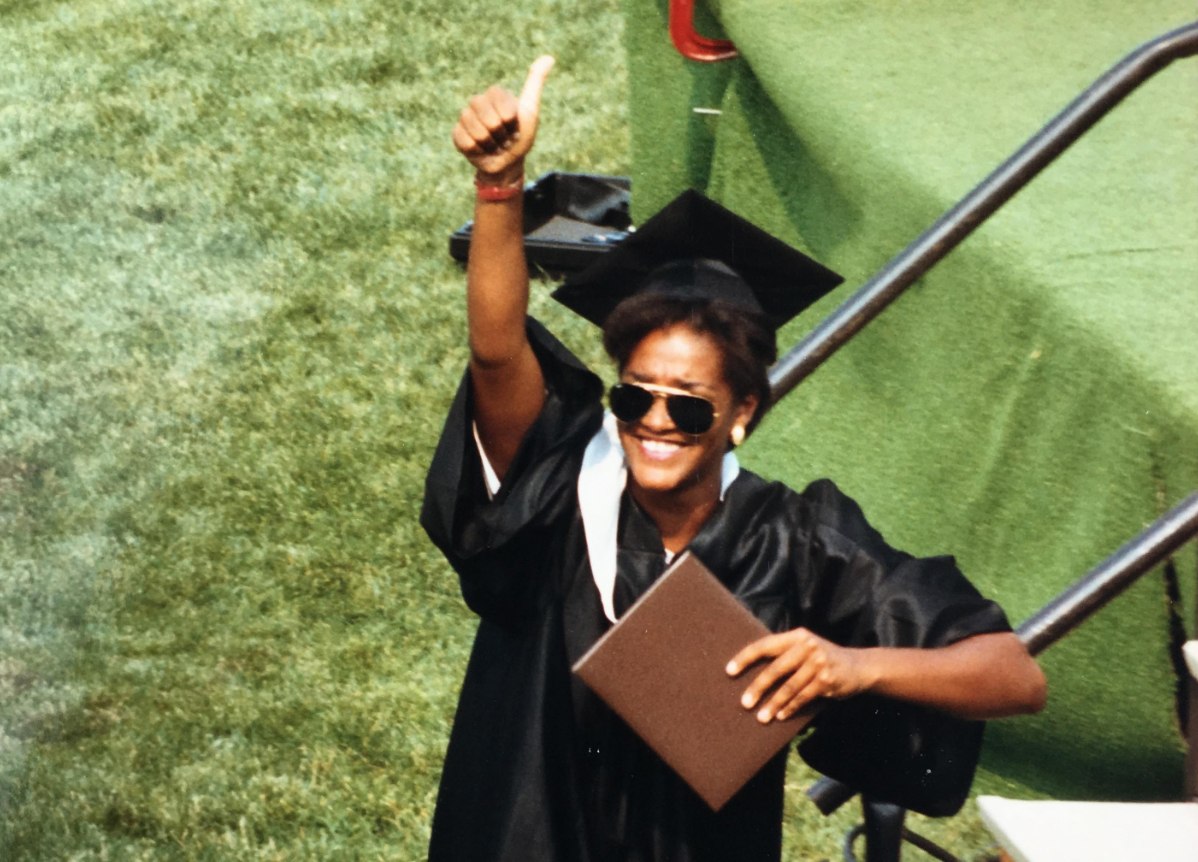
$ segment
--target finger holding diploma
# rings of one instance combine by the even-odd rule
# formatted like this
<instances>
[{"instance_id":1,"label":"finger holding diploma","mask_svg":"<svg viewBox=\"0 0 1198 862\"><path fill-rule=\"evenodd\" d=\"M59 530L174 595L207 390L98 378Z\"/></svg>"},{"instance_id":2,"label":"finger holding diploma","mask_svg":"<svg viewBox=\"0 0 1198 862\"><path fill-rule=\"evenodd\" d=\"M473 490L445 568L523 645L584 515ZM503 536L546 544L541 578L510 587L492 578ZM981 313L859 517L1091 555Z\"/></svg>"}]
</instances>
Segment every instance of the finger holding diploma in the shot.
<instances>
[{"instance_id":1,"label":"finger holding diploma","mask_svg":"<svg viewBox=\"0 0 1198 862\"><path fill-rule=\"evenodd\" d=\"M803 627L786 632L767 636L746 646L728 663L727 672L736 677L746 668L762 660L772 659L756 676L742 695L741 704L746 709L757 709L757 719L762 723L789 718L819 698L845 698L866 690L869 684L866 674L868 667L861 659L861 651L839 646L818 636ZM769 698L764 696L777 686Z\"/></svg>"},{"instance_id":2,"label":"finger holding diploma","mask_svg":"<svg viewBox=\"0 0 1198 862\"><path fill-rule=\"evenodd\" d=\"M986 719L1039 711L1045 705L1047 694L1045 675L1013 632L998 632L974 635L946 646L932 648L842 647L801 628L760 639L743 648L725 668L730 676L737 676L754 663L767 659L771 662L757 674L742 696L742 707L757 710L758 721L785 720L818 698L845 698L866 692L929 706L964 719ZM763 701L775 684L778 689Z\"/></svg>"}]
</instances>

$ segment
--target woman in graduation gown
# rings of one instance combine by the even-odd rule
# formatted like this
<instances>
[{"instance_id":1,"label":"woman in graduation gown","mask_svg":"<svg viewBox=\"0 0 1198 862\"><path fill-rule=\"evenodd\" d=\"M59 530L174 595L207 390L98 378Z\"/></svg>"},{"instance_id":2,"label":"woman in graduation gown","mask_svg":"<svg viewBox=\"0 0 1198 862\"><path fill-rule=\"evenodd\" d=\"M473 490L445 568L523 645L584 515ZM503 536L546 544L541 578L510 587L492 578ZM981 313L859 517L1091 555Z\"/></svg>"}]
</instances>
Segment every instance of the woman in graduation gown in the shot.
<instances>
[{"instance_id":1,"label":"woman in graduation gown","mask_svg":"<svg viewBox=\"0 0 1198 862\"><path fill-rule=\"evenodd\" d=\"M570 667L657 578L673 555L688 548L774 633L728 658L730 675L762 660L764 669L746 674L742 706L763 722L785 719L817 699L827 704L800 750L815 767L884 799L933 814L955 811L967 793L980 742L980 719L1037 710L1045 699L1044 678L995 605L980 596L947 558L915 559L888 546L854 502L826 480L798 492L740 469L731 451L752 428L768 397L767 368L776 355L772 327L836 283L835 275L696 194L685 195L558 296L605 327L605 343L621 373L605 415L600 381L526 313L529 284L522 237L523 164L536 136L540 94L553 60L535 62L519 96L494 87L470 101L453 132L454 144L476 169L477 201L466 281L470 360L428 474L422 524L459 574L464 599L480 619L448 748L433 825L429 858L435 862L683 862L780 859L784 750L718 812L712 812L629 728L571 674Z\"/></svg>"}]
</instances>

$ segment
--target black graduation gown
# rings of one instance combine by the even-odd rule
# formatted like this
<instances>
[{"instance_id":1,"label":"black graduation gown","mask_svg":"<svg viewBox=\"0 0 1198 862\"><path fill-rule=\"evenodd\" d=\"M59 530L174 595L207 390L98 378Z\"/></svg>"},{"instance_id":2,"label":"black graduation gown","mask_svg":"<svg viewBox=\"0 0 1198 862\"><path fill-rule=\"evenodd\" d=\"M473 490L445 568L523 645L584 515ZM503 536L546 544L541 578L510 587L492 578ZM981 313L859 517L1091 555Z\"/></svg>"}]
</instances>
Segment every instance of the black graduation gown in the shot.
<instances>
[{"instance_id":1,"label":"black graduation gown","mask_svg":"<svg viewBox=\"0 0 1198 862\"><path fill-rule=\"evenodd\" d=\"M468 380L458 390L427 478L422 524L459 575L463 596L480 621L450 738L433 825L429 857L432 862L697 862L704 860L777 860L780 856L784 751L719 812L714 814L623 722L571 675L570 667L608 627L591 573L577 499L577 478L584 448L602 422L601 383L533 320L528 329L546 378L547 401L494 500L488 500L472 435ZM840 644L937 647L976 633L1010 630L1000 608L978 595L949 558L914 559L889 547L864 518L859 507L828 481L815 482L801 494L742 470L690 548L767 627L777 632L803 625ZM955 811L969 790L982 726L874 697L832 703L800 750L816 768L894 802L932 813ZM621 502L618 532L616 606L620 613L664 570L663 546L655 526L626 494Z\"/></svg>"}]
</instances>

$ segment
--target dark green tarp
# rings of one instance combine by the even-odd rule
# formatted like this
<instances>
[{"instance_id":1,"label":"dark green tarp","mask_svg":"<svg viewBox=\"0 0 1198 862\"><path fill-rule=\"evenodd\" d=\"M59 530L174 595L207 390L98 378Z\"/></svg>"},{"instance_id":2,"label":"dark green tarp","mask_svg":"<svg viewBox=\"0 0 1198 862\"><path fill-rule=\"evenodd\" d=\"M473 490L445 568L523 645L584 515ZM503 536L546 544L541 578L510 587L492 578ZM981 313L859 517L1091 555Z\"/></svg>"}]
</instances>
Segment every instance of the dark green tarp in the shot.
<instances>
[{"instance_id":1,"label":"dark green tarp","mask_svg":"<svg viewBox=\"0 0 1198 862\"><path fill-rule=\"evenodd\" d=\"M1002 601L1018 623L1198 485L1198 58L1171 65L1130 97L775 410L746 450L752 468L798 485L828 474L857 498L891 541L916 553L952 552L979 586ZM877 4L834 0L724 0L700 11L700 30L734 39L742 58L713 66L684 61L668 43L664 0L625 0L632 94L634 213L643 219L687 185L701 189L847 275L847 285L781 333L786 348L935 220L1106 69L1139 44L1195 17L1194 5L1176 0ZM1192 543L1174 560L1181 601L1171 601L1165 572L1150 575L1043 657L1051 687L1051 707L1041 715L991 725L982 785L1014 781L1027 792L1086 798L1176 798L1181 791L1181 750L1170 649L1179 623L1193 635L1198 560Z\"/></svg>"}]
</instances>

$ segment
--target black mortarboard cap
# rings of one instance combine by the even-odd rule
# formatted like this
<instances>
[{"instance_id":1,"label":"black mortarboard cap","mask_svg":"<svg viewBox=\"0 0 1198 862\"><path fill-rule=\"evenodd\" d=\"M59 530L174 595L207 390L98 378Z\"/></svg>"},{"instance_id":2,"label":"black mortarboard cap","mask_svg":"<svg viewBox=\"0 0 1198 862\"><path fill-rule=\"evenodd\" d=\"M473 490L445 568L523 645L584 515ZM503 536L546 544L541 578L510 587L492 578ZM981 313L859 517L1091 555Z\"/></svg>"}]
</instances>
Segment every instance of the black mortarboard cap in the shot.
<instances>
[{"instance_id":1,"label":"black mortarboard cap","mask_svg":"<svg viewBox=\"0 0 1198 862\"><path fill-rule=\"evenodd\" d=\"M552 295L555 299L601 327L609 314L623 299L645 291L723 299L762 313L775 330L841 283L844 278L696 191L688 189L589 267L567 279Z\"/></svg>"}]
</instances>

